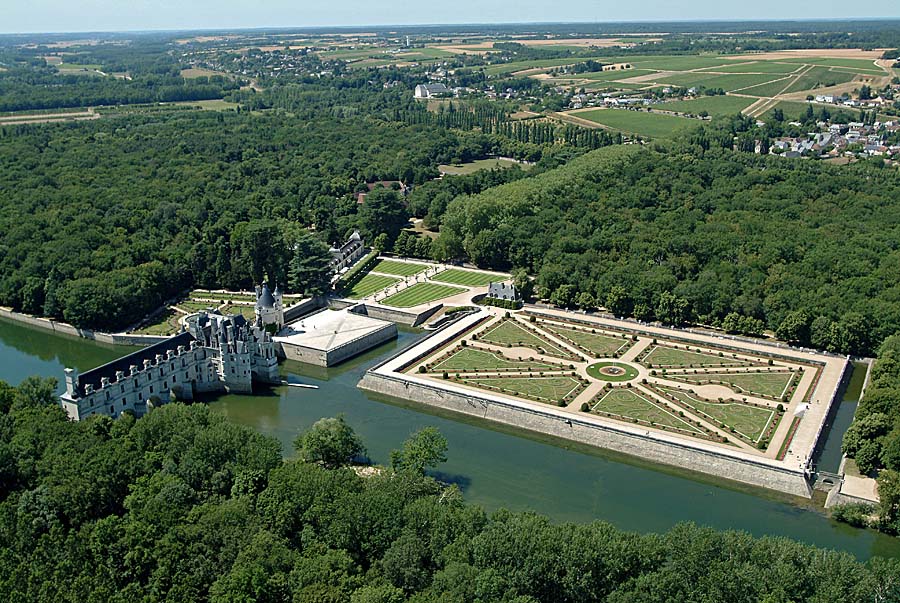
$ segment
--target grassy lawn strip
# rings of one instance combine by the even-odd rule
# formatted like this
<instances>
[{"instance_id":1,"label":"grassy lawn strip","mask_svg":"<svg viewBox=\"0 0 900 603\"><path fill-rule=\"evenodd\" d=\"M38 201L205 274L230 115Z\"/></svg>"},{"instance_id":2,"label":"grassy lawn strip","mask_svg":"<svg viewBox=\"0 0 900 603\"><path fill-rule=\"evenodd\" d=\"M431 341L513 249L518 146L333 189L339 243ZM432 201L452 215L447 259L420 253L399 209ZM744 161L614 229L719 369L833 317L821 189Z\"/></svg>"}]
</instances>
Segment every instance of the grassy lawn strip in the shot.
<instances>
[{"instance_id":1,"label":"grassy lawn strip","mask_svg":"<svg viewBox=\"0 0 900 603\"><path fill-rule=\"evenodd\" d=\"M535 360L513 360L505 357L500 353L468 347L460 347L447 358L438 362L429 368L432 372L451 371L469 372L511 370L526 371L544 371L563 370L567 368L561 365L552 364Z\"/></svg>"},{"instance_id":2,"label":"grassy lawn strip","mask_svg":"<svg viewBox=\"0 0 900 603\"><path fill-rule=\"evenodd\" d=\"M381 260L371 268L372 272L394 275L405 277L414 275L428 269L427 265L389 260Z\"/></svg>"},{"instance_id":3,"label":"grassy lawn strip","mask_svg":"<svg viewBox=\"0 0 900 603\"><path fill-rule=\"evenodd\" d=\"M734 401L717 402L703 399L690 393L679 389L657 386L656 389L675 398L687 407L715 424L723 424L727 427L732 428L739 434L754 443L758 442L775 415L775 410Z\"/></svg>"},{"instance_id":4,"label":"grassy lawn strip","mask_svg":"<svg viewBox=\"0 0 900 603\"><path fill-rule=\"evenodd\" d=\"M527 377L485 377L481 378L461 377L457 381L484 389L540 402L553 404L561 406L575 398L585 387L582 381L572 376L565 375L561 376Z\"/></svg>"},{"instance_id":5,"label":"grassy lawn strip","mask_svg":"<svg viewBox=\"0 0 900 603\"><path fill-rule=\"evenodd\" d=\"M450 286L431 283L418 283L381 301L385 305L404 308L411 307L449 297L466 291L465 289Z\"/></svg>"},{"instance_id":6,"label":"grassy lawn strip","mask_svg":"<svg viewBox=\"0 0 900 603\"><path fill-rule=\"evenodd\" d=\"M212 308L214 309L218 307L219 303L213 303L201 301L183 301L175 304L178 308L188 313L193 313Z\"/></svg>"},{"instance_id":7,"label":"grassy lawn strip","mask_svg":"<svg viewBox=\"0 0 900 603\"><path fill-rule=\"evenodd\" d=\"M608 415L629 421L639 422L653 426L664 426L693 435L706 435L700 428L682 419L668 410L661 404L655 402L630 388L617 387L601 394L599 398L590 411L601 416Z\"/></svg>"},{"instance_id":8,"label":"grassy lawn strip","mask_svg":"<svg viewBox=\"0 0 900 603\"><path fill-rule=\"evenodd\" d=\"M506 169L520 164L514 160L494 158L495 159L482 159L460 164L443 164L438 166L439 171L443 174L452 175L468 175L482 170L499 169ZM531 166L522 165L523 169Z\"/></svg>"},{"instance_id":9,"label":"grassy lawn strip","mask_svg":"<svg viewBox=\"0 0 900 603\"><path fill-rule=\"evenodd\" d=\"M611 357L617 354L621 355L632 345L631 341L624 338L618 338L611 335L605 335L594 333L579 329L558 326L543 322L539 327L567 341L598 358Z\"/></svg>"},{"instance_id":10,"label":"grassy lawn strip","mask_svg":"<svg viewBox=\"0 0 900 603\"><path fill-rule=\"evenodd\" d=\"M387 276L371 274L367 274L352 287L346 296L352 299L360 299L382 290L400 281L398 278Z\"/></svg>"},{"instance_id":11,"label":"grassy lawn strip","mask_svg":"<svg viewBox=\"0 0 900 603\"><path fill-rule=\"evenodd\" d=\"M526 347L547 355L566 359L580 361L581 359L562 348L558 347L523 325L513 319L504 319L478 336L477 340L501 346L514 347Z\"/></svg>"},{"instance_id":12,"label":"grassy lawn strip","mask_svg":"<svg viewBox=\"0 0 900 603\"><path fill-rule=\"evenodd\" d=\"M504 279L496 275L480 272L457 269L453 268L439 273L431 277L430 280L458 285L475 287L480 286L485 286L492 282L497 282Z\"/></svg>"},{"instance_id":13,"label":"grassy lawn strip","mask_svg":"<svg viewBox=\"0 0 900 603\"><path fill-rule=\"evenodd\" d=\"M753 366L751 362L725 355L719 356L713 353L704 353L660 345L651 345L639 360L641 364L652 368L657 367L671 368L676 367L710 367L733 366Z\"/></svg>"},{"instance_id":14,"label":"grassy lawn strip","mask_svg":"<svg viewBox=\"0 0 900 603\"><path fill-rule=\"evenodd\" d=\"M724 385L736 390L740 393L753 394L774 399L779 399L787 389L795 377L793 372L781 371L779 372L738 373L712 373L692 375L668 375L664 377L677 381L702 385L711 383Z\"/></svg>"},{"instance_id":15,"label":"grassy lawn strip","mask_svg":"<svg viewBox=\"0 0 900 603\"><path fill-rule=\"evenodd\" d=\"M181 315L171 308L166 308L157 318L155 323L148 325L136 330L135 333L160 336L171 335L177 332L179 328L179 324L178 320Z\"/></svg>"},{"instance_id":16,"label":"grassy lawn strip","mask_svg":"<svg viewBox=\"0 0 900 603\"><path fill-rule=\"evenodd\" d=\"M579 112L572 115L581 119L585 119L624 132L653 137L671 137L678 132L700 125L700 121L678 116L643 111L616 109L599 109L591 111Z\"/></svg>"}]
</instances>

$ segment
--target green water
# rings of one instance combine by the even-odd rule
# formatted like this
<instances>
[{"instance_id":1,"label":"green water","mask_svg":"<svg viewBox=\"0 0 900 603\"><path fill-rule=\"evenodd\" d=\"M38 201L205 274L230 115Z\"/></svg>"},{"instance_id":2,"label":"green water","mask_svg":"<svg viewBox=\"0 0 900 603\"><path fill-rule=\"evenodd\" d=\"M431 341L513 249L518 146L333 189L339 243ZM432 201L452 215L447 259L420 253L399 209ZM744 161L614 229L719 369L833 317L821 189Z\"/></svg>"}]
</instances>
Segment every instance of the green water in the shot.
<instances>
[{"instance_id":1,"label":"green water","mask_svg":"<svg viewBox=\"0 0 900 603\"><path fill-rule=\"evenodd\" d=\"M828 548L845 550L864 560L873 555L900 556L900 540L836 523L798 500L791 501L754 490L741 490L655 466L644 466L599 451L547 440L481 423L435 414L425 407L402 402L372 399L355 387L365 370L384 356L420 336L402 331L399 340L332 370L293 363L282 364L282 374L286 379L320 386L318 390L282 386L251 396L227 395L210 402L211 406L235 421L276 437L289 455L293 438L317 419L342 413L366 442L371 459L386 463L390 451L412 432L426 425L436 425L449 441L449 458L439 477L458 484L468 500L491 510L503 507L519 510L532 509L562 521L606 520L625 530L662 531L683 520L723 529L741 529L756 535L784 536ZM61 378L64 364L85 369L116 357L121 349L47 334L0 320L0 378L15 383L31 373Z\"/></svg>"}]
</instances>

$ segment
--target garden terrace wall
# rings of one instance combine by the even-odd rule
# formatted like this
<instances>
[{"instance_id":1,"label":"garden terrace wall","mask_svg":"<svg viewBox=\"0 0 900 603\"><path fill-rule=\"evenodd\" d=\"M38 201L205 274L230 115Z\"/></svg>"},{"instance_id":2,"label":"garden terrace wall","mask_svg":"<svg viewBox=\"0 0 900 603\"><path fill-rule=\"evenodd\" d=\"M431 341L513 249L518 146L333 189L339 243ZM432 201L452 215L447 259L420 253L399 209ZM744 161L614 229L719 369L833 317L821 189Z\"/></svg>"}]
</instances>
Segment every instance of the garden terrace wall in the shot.
<instances>
[{"instance_id":1,"label":"garden terrace wall","mask_svg":"<svg viewBox=\"0 0 900 603\"><path fill-rule=\"evenodd\" d=\"M602 423L578 416L554 412L553 408L541 409L528 405L481 395L475 392L464 393L428 383L410 376L399 376L382 372L376 368L368 371L358 385L361 389L404 400L409 400L463 414L626 454L641 459L665 465L669 465L806 498L811 498L812 489L803 470L781 467L771 461L750 459L685 444L649 431Z\"/></svg>"}]
</instances>

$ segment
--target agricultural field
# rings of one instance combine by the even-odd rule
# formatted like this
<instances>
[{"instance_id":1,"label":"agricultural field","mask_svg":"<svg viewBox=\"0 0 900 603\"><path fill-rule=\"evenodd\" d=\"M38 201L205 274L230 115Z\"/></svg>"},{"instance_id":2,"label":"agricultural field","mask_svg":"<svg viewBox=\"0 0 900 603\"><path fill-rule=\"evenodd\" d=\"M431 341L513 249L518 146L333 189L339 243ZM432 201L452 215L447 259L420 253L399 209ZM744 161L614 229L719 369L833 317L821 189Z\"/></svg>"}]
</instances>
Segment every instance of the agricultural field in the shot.
<instances>
[{"instance_id":1,"label":"agricultural field","mask_svg":"<svg viewBox=\"0 0 900 603\"><path fill-rule=\"evenodd\" d=\"M490 283L499 281L504 279L496 274L466 270L452 268L438 273L430 278L431 281L435 281L457 285L472 287L481 287L486 286Z\"/></svg>"},{"instance_id":2,"label":"agricultural field","mask_svg":"<svg viewBox=\"0 0 900 603\"><path fill-rule=\"evenodd\" d=\"M630 62L635 68L646 69L650 69L660 71L690 71L721 66L733 63L732 59L725 57L720 57L702 56L662 56L650 58L636 58Z\"/></svg>"},{"instance_id":3,"label":"agricultural field","mask_svg":"<svg viewBox=\"0 0 900 603\"><path fill-rule=\"evenodd\" d=\"M680 101L673 101L654 106L655 110L671 111L675 112L698 115L703 112L713 115L733 115L741 112L755 102L753 98L734 96L703 96L694 100Z\"/></svg>"},{"instance_id":4,"label":"agricultural field","mask_svg":"<svg viewBox=\"0 0 900 603\"><path fill-rule=\"evenodd\" d=\"M587 84L578 87L584 87L586 91L607 90L639 90L646 89L649 85L646 83L635 83L612 81L608 81L606 82L596 82Z\"/></svg>"},{"instance_id":5,"label":"agricultural field","mask_svg":"<svg viewBox=\"0 0 900 603\"><path fill-rule=\"evenodd\" d=\"M727 92L736 91L766 83L785 76L760 74L724 74L698 73L684 73L678 75L666 77L658 80L658 83L688 87L701 86L714 89L721 88Z\"/></svg>"},{"instance_id":6,"label":"agricultural field","mask_svg":"<svg viewBox=\"0 0 900 603\"><path fill-rule=\"evenodd\" d=\"M432 302L461 293L465 292L466 289L433 283L424 282L415 284L400 292L383 299L380 303L389 306L404 308L412 307Z\"/></svg>"},{"instance_id":7,"label":"agricultural field","mask_svg":"<svg viewBox=\"0 0 900 603\"><path fill-rule=\"evenodd\" d=\"M790 87L797 78L794 76L790 76L783 79L774 80L770 82L741 90L740 94L766 98L773 97L782 94L786 88Z\"/></svg>"},{"instance_id":8,"label":"agricultural field","mask_svg":"<svg viewBox=\"0 0 900 603\"><path fill-rule=\"evenodd\" d=\"M402 279L388 276L373 274L366 274L344 295L351 299L362 299L393 285L399 282Z\"/></svg>"},{"instance_id":9,"label":"agricultural field","mask_svg":"<svg viewBox=\"0 0 900 603\"><path fill-rule=\"evenodd\" d=\"M791 85L784 93L796 92L815 89L821 87L827 87L849 82L855 78L856 74L845 71L837 71L827 67L813 67L799 75Z\"/></svg>"},{"instance_id":10,"label":"agricultural field","mask_svg":"<svg viewBox=\"0 0 900 603\"><path fill-rule=\"evenodd\" d=\"M422 264L407 262L403 262L391 260L381 260L369 271L372 272L407 277L417 274L426 270L429 266Z\"/></svg>"},{"instance_id":11,"label":"agricultural field","mask_svg":"<svg viewBox=\"0 0 900 603\"><path fill-rule=\"evenodd\" d=\"M573 78L578 78L595 81L607 81L625 79L653 73L655 71L648 69L621 69L597 72L578 74L571 76Z\"/></svg>"},{"instance_id":12,"label":"agricultural field","mask_svg":"<svg viewBox=\"0 0 900 603\"><path fill-rule=\"evenodd\" d=\"M595 109L597 110L579 112L571 115L600 124L609 128L631 134L660 138L670 137L681 131L697 126L699 122L687 118L644 111L612 109Z\"/></svg>"},{"instance_id":13,"label":"agricultural field","mask_svg":"<svg viewBox=\"0 0 900 603\"><path fill-rule=\"evenodd\" d=\"M752 61L748 62L737 62L733 64L727 64L709 68L699 71L712 71L722 73L754 73L787 75L801 69L801 65L784 62L766 61Z\"/></svg>"},{"instance_id":14,"label":"agricultural field","mask_svg":"<svg viewBox=\"0 0 900 603\"><path fill-rule=\"evenodd\" d=\"M836 58L812 57L791 57L779 60L784 63L802 64L836 68L864 73L868 72L875 75L881 75L885 72L870 60L862 59Z\"/></svg>"}]
</instances>

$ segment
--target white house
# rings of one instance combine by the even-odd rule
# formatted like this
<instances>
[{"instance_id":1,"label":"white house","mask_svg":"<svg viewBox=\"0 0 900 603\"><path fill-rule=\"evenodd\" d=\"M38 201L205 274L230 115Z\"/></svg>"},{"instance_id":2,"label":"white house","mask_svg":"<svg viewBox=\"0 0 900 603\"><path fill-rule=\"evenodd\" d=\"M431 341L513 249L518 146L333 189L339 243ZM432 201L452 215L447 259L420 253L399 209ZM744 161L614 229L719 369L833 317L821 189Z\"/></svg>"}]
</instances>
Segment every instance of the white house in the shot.
<instances>
[{"instance_id":1,"label":"white house","mask_svg":"<svg viewBox=\"0 0 900 603\"><path fill-rule=\"evenodd\" d=\"M416 86L414 93L414 97L418 99L425 99L450 94L450 91L444 83L429 83L427 84L420 84Z\"/></svg>"}]
</instances>

